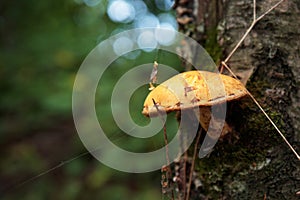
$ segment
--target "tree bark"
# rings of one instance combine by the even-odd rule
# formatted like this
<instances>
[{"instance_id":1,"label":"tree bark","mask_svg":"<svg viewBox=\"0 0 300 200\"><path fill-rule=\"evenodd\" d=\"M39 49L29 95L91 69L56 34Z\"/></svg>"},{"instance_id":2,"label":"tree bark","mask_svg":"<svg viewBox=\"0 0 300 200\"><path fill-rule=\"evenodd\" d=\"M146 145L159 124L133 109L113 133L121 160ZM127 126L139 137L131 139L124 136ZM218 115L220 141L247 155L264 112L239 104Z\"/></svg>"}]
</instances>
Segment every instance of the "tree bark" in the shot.
<instances>
[{"instance_id":1,"label":"tree bark","mask_svg":"<svg viewBox=\"0 0 300 200\"><path fill-rule=\"evenodd\" d=\"M202 182L196 188L194 183L190 199L300 199L296 194L300 189L300 165L298 160L279 135L255 105L249 97L240 101L228 104L227 120L232 126L234 131L231 135L218 142L210 156L200 160L196 160L196 176L194 181ZM300 16L300 0L286 0L278 7L258 22L228 63L232 70L238 75L241 80L262 105L279 128L296 149L300 153L300 68L298 64L300 60L300 32L299 28ZM204 0L192 1L186 1L180 0L177 4L177 13L178 7L190 9L191 12L177 14L178 15L181 31L187 33L209 49L214 49L212 53L216 61L223 60L234 47L250 25L253 19L253 6L252 1L238 0L223 1L219 0L208 1ZM257 16L259 16L277 2L271 0L257 1ZM214 37L215 45L221 47L222 54L216 53L215 48L210 48L207 41L212 33L217 32ZM180 19L185 15L192 19L185 24Z\"/></svg>"}]
</instances>

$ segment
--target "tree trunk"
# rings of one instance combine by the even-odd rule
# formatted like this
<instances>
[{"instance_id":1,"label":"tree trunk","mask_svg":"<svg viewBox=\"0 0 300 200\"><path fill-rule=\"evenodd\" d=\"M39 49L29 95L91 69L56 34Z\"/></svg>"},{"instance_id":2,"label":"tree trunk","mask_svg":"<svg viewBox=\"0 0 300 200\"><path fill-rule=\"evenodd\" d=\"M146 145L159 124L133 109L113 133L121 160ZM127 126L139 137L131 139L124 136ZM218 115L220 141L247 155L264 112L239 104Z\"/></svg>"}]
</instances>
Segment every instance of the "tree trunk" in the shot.
<instances>
[{"instance_id":1,"label":"tree trunk","mask_svg":"<svg viewBox=\"0 0 300 200\"><path fill-rule=\"evenodd\" d=\"M195 169L197 176L193 179L201 182L196 189L193 183L190 199L299 199L296 193L300 190L300 165L298 160L279 135L249 97L237 102L228 104L227 120L232 126L234 131L231 135L218 142L210 156L197 161ZM300 32L299 28L300 16L300 0L286 0L278 7L258 22L228 63L231 68L246 85L249 90L261 104L279 128L296 149L296 151L300 152L300 74L300 69L297 65L300 61ZM223 1L219 0L208 0L188 1L180 0L177 4L178 21L182 31L198 40L209 52L217 62L224 59L234 47L250 25L253 19L253 6L252 1L240 0ZM257 1L257 17L275 4L274 0ZM183 8L189 9L189 12L179 12ZM181 20L187 17L194 20Z\"/></svg>"}]
</instances>

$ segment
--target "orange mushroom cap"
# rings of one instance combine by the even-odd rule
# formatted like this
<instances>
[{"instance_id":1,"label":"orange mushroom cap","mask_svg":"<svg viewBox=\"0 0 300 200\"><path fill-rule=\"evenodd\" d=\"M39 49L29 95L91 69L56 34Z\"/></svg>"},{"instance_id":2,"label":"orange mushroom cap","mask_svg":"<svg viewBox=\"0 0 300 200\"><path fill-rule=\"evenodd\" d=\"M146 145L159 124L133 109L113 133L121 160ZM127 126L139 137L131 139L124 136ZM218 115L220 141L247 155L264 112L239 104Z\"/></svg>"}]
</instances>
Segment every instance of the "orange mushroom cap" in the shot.
<instances>
[{"instance_id":1,"label":"orange mushroom cap","mask_svg":"<svg viewBox=\"0 0 300 200\"><path fill-rule=\"evenodd\" d=\"M188 109L193 108L197 106L210 106L241 98L247 94L246 88L243 86L241 82L229 76L205 71L198 71L190 71L178 74L172 77L158 86L153 90L149 93L144 103L144 107L142 113L148 117L150 113L157 116L158 112L158 109L167 112L177 111L183 109Z\"/></svg>"}]
</instances>

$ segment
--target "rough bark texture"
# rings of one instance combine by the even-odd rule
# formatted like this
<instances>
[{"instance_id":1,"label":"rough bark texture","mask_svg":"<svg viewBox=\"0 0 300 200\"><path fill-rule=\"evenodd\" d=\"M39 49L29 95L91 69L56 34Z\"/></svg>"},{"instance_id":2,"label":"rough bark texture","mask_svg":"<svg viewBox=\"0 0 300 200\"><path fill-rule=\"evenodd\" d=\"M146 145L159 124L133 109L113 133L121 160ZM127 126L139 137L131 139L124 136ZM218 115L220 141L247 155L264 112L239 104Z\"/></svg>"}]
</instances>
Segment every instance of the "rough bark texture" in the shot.
<instances>
[{"instance_id":1,"label":"rough bark texture","mask_svg":"<svg viewBox=\"0 0 300 200\"><path fill-rule=\"evenodd\" d=\"M228 104L227 120L233 127L234 132L228 137L218 142L210 156L196 161L197 188L193 187L190 199L299 199L295 192L300 191L300 163L275 130L255 105L248 97L241 101ZM291 142L298 152L300 152L300 86L300 68L298 64L300 60L300 32L299 28L300 18L300 0L286 0L277 8L262 19L254 28L228 63L234 72L238 74L242 81L247 83L247 87L263 106L267 112ZM209 35L215 30L219 30L215 46L221 46L224 51L221 58L215 57L215 60L224 59L249 27L253 18L253 6L252 1L240 0L220 1L211 1L199 0L189 2L190 15L194 20L181 26L183 32L187 32L201 43L205 42L204 46L208 44ZM264 0L257 3L257 12L258 16L275 4L274 0ZM218 56L217 52L213 51L214 56Z\"/></svg>"}]
</instances>

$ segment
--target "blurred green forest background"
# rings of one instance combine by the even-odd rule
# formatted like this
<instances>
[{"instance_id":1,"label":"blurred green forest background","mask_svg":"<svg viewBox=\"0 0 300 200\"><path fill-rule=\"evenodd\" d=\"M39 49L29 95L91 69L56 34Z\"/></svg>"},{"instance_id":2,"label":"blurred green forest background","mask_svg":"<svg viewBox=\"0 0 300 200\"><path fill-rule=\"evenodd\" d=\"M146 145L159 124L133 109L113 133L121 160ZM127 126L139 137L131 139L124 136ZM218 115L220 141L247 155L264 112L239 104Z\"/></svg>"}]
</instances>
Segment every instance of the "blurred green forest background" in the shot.
<instances>
[{"instance_id":1,"label":"blurred green forest background","mask_svg":"<svg viewBox=\"0 0 300 200\"><path fill-rule=\"evenodd\" d=\"M72 116L72 95L73 83L78 69L86 56L97 44L118 32L132 28L132 23L123 23L113 22L107 14L108 0L92 0L34 1L30 0L13 1L5 0L0 2L0 32L1 36L0 59L1 96L0 101L0 127L1 155L0 198L9 199L125 199L161 199L160 171L143 174L132 174L120 172L106 167L87 153L76 132ZM104 96L110 97L114 84L123 73L135 66L145 63L151 63L155 60L171 66L176 66L181 71L179 59L163 59L168 55L164 53L140 51L134 58L121 58L114 62L101 81L108 87L101 88L100 99ZM130 148L143 149L150 148L138 140L129 143L115 124L112 118L110 108L110 98L106 98L104 103L96 106L104 129L109 131L119 143ZM141 112L144 99L148 92L147 85L139 91L133 100L131 112L137 123L144 124L148 122ZM172 14L171 10L158 8L154 1L145 1L149 12L156 16L162 13ZM149 145L156 144L157 140L162 143L162 137L150 140ZM176 121L171 117L169 125L176 127Z\"/></svg>"}]
</instances>

